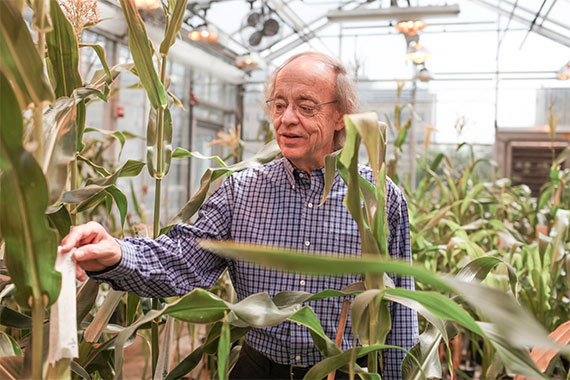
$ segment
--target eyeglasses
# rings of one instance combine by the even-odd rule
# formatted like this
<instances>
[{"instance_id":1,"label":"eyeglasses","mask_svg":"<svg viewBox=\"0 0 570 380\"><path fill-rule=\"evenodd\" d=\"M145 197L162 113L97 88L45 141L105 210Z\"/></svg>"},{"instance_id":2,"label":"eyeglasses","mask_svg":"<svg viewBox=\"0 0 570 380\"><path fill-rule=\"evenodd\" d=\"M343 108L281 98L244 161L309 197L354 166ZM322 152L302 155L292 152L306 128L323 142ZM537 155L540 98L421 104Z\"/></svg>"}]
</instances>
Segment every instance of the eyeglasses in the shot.
<instances>
[{"instance_id":1,"label":"eyeglasses","mask_svg":"<svg viewBox=\"0 0 570 380\"><path fill-rule=\"evenodd\" d=\"M316 104L311 101L307 100L302 100L293 103L292 106L294 111L299 115L305 118L310 118L316 115L322 106L338 102L337 100ZM276 98L266 100L266 104L268 105L271 112L274 116L280 116L284 114L289 104L285 100Z\"/></svg>"}]
</instances>

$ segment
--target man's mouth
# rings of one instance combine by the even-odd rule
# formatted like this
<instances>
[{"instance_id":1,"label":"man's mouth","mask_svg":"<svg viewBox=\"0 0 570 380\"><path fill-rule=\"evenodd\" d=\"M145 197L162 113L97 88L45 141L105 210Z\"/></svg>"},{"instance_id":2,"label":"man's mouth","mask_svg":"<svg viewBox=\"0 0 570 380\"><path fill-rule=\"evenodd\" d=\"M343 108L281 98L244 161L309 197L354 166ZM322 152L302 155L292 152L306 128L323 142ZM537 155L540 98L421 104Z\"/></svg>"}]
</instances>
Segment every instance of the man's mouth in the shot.
<instances>
[{"instance_id":1,"label":"man's mouth","mask_svg":"<svg viewBox=\"0 0 570 380\"><path fill-rule=\"evenodd\" d=\"M287 133L283 133L282 135L281 133L281 136L287 138L287 139L291 139L300 138L301 136L294 134Z\"/></svg>"}]
</instances>

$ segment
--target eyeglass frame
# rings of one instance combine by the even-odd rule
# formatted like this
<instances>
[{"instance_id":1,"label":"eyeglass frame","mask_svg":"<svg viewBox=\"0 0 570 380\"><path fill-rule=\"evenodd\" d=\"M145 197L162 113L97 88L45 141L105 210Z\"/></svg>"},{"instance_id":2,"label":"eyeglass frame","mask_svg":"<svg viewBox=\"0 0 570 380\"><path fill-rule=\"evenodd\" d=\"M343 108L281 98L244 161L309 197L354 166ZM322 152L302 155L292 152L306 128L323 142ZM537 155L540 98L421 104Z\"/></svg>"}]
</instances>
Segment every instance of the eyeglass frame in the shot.
<instances>
[{"instance_id":1,"label":"eyeglass frame","mask_svg":"<svg viewBox=\"0 0 570 380\"><path fill-rule=\"evenodd\" d=\"M336 99L331 101L315 104L310 107L312 107L320 109L322 106L330 104L336 103L340 100ZM293 103L292 101L293 110L297 115L306 118L310 118L316 116L316 111L313 115L307 116L300 114L297 112L298 108L294 101ZM285 101L284 99L280 98L270 98L265 101L265 102L269 107L271 102L273 102L277 100L281 100ZM284 114L288 107L290 103L286 102L287 105L283 113L277 115L281 116ZM306 99L310 102L311 100ZM272 114L274 113L273 111Z\"/></svg>"}]
</instances>

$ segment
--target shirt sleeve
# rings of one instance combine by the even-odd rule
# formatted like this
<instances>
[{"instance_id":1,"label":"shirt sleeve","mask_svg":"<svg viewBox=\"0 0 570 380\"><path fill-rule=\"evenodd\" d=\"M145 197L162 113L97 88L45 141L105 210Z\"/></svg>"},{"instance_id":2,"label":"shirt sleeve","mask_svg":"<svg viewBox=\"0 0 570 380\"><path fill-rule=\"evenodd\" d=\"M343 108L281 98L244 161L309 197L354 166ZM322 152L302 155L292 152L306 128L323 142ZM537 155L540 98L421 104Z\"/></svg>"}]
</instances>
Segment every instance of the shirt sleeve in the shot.
<instances>
[{"instance_id":1,"label":"shirt sleeve","mask_svg":"<svg viewBox=\"0 0 570 380\"><path fill-rule=\"evenodd\" d=\"M389 250L392 257L412 262L408 209L407 204L402 192L390 181L391 189L387 192L389 197L387 204L388 217L390 228ZM418 339L418 323L416 311L398 303L391 303L389 307L391 311L392 328L386 339L386 344L398 346L409 351L416 343ZM396 349L383 350L383 379L398 380L402 379L401 364L406 352ZM413 276L394 276L394 282L396 287L414 290L415 286Z\"/></svg>"},{"instance_id":2,"label":"shirt sleeve","mask_svg":"<svg viewBox=\"0 0 570 380\"><path fill-rule=\"evenodd\" d=\"M128 238L118 241L122 251L122 259L118 265L106 271L88 273L90 277L109 283L115 290L129 291L144 297L164 297L184 295L196 288L210 288L223 272L227 265L227 260L201 248L198 244L200 240L231 240L231 228L233 197L233 182L231 176L214 193L200 209L198 221L193 225L185 224L177 224L166 234L155 239L143 238Z\"/></svg>"}]
</instances>

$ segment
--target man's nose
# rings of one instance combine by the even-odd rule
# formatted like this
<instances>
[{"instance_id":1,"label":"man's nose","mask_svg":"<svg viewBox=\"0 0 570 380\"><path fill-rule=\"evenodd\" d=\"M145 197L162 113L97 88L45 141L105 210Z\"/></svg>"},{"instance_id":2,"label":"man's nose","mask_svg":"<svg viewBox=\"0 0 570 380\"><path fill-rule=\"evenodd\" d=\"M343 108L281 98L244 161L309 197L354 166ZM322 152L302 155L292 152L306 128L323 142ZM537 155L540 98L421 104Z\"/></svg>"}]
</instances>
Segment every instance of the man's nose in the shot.
<instances>
[{"instance_id":1,"label":"man's nose","mask_svg":"<svg viewBox=\"0 0 570 380\"><path fill-rule=\"evenodd\" d=\"M287 107L282 115L281 122L286 124L295 123L299 121L299 118L296 111L294 107L295 107L293 103L289 103Z\"/></svg>"}]
</instances>

